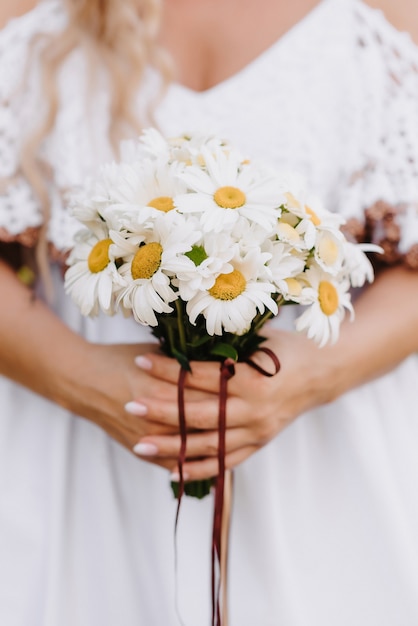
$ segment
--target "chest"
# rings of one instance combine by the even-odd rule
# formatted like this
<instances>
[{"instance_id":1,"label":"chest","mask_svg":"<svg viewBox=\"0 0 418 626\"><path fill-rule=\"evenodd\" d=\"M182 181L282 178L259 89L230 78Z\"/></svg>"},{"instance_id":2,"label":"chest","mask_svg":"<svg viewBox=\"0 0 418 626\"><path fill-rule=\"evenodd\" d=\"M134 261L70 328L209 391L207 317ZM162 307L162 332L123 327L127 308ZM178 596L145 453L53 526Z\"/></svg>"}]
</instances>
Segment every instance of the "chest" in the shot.
<instances>
[{"instance_id":1,"label":"chest","mask_svg":"<svg viewBox=\"0 0 418 626\"><path fill-rule=\"evenodd\" d=\"M249 64L288 32L299 26L324 0L300 0L290 3L285 0L260 0L256 2L244 2L237 0L166 0L164 8L164 13L160 35L160 42L173 59L176 80L182 84L197 91L204 91L222 82Z\"/></svg>"}]
</instances>

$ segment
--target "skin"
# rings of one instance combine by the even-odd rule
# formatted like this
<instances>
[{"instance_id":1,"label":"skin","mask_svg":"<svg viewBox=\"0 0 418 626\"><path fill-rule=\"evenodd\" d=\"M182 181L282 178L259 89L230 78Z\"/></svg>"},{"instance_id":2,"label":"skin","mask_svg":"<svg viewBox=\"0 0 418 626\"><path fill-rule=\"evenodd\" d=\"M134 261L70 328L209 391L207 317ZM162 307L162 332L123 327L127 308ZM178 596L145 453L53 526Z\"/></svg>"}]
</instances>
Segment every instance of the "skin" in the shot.
<instances>
[{"instance_id":1,"label":"skin","mask_svg":"<svg viewBox=\"0 0 418 626\"><path fill-rule=\"evenodd\" d=\"M398 30L402 31L409 32L413 39L418 45L418 15L416 1L414 0L402 0L402 2L390 0L368 0L368 4L373 8L383 11L386 17Z\"/></svg>"},{"instance_id":2,"label":"skin","mask_svg":"<svg viewBox=\"0 0 418 626\"><path fill-rule=\"evenodd\" d=\"M6 3L4 2L0 4L0 28L2 27L12 18L21 16L35 7L37 3L35 0L14 0L12 7L11 4L13 3Z\"/></svg>"},{"instance_id":3,"label":"skin","mask_svg":"<svg viewBox=\"0 0 418 626\"><path fill-rule=\"evenodd\" d=\"M30 291L20 283L6 264L0 262L0 282L6 295L0 308L0 372L45 397L96 424L129 450L138 442L153 444L154 454L142 455L142 459L175 472L179 447L177 400L178 363L157 354L153 345L98 345L89 343L68 329L41 300L34 300ZM281 358L281 374L266 379L243 363L236 366L236 375L229 383L226 465L233 468L274 438L302 412L333 400L346 391L377 377L395 366L418 348L418 274L398 267L384 272L356 303L356 321L343 326L339 345L320 349L304 336L282 331L270 331L268 345ZM167 47L178 68L178 80L193 89L204 90L231 76L258 55L315 6L316 2L263 0L263 11L258 3L243 3L238 0L166 0L161 42ZM215 363L193 363L193 376L187 378L186 413L190 429L185 472L190 480L213 476L218 472L216 459L219 370ZM23 12L33 7L35 2L21 2L13 11ZM0 19L4 23L11 17L10 8L3 7ZM124 407L132 399L137 402L135 416ZM140 367L133 361L137 355L145 356ZM176 39L172 37L181 27L184 37ZM399 293L409 296L400 303ZM225 49L233 51L225 57Z\"/></svg>"}]
</instances>

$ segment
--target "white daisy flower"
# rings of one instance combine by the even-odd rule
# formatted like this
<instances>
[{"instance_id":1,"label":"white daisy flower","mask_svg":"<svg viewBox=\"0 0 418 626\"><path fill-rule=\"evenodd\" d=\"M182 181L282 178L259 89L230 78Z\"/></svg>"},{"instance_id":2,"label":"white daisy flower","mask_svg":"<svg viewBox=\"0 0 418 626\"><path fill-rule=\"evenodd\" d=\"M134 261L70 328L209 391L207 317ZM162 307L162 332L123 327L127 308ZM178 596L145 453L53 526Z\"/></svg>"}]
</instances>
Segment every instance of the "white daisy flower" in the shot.
<instances>
[{"instance_id":1,"label":"white daisy flower","mask_svg":"<svg viewBox=\"0 0 418 626\"><path fill-rule=\"evenodd\" d=\"M194 264L184 253L191 250L198 234L186 226L186 221L180 222L161 218L155 221L153 230L144 233L142 243L133 247L132 240L135 236L127 236L125 244L118 237L117 250L121 252L125 263L118 269L125 282L125 286L118 295L117 303L122 305L125 310L132 310L135 320L144 325L156 326L158 322L156 314L169 313L174 309L169 304L178 298L178 294L173 288L171 278L181 272L190 271Z\"/></svg>"},{"instance_id":2,"label":"white daisy flower","mask_svg":"<svg viewBox=\"0 0 418 626\"><path fill-rule=\"evenodd\" d=\"M99 211L100 205L92 200L91 196L84 187L83 189L74 189L72 192L68 202L68 207L71 214L74 217L80 222L88 227L102 221L102 219ZM92 183L85 183L90 186Z\"/></svg>"},{"instance_id":3,"label":"white daisy flower","mask_svg":"<svg viewBox=\"0 0 418 626\"><path fill-rule=\"evenodd\" d=\"M237 221L242 216L260 225L267 230L271 229L277 218L277 210L280 203L276 180L272 178L260 178L258 170L249 164L243 164L241 155L236 152L220 150L212 153L203 146L202 151L205 164L205 169L194 166L187 167L181 176L192 193L184 194L176 198L179 212L201 214L201 220L204 232L220 232L226 228L232 227Z\"/></svg>"},{"instance_id":4,"label":"white daisy flower","mask_svg":"<svg viewBox=\"0 0 418 626\"><path fill-rule=\"evenodd\" d=\"M349 286L349 280L341 279L325 272L319 267L313 266L305 272L304 276L309 286L305 291L305 296L310 296L311 304L296 321L296 329L300 332L306 332L308 337L315 340L321 347L328 342L335 343L338 338L340 325L345 315L345 309L349 310L353 319L354 313L350 299Z\"/></svg>"},{"instance_id":5,"label":"white daisy flower","mask_svg":"<svg viewBox=\"0 0 418 626\"><path fill-rule=\"evenodd\" d=\"M285 198L285 208L290 212L302 219L308 218L316 228L338 229L346 221L341 215L331 212L325 208L320 198L311 192L307 191L305 179L299 174L294 172L286 172L281 174L280 178L285 188L284 194Z\"/></svg>"},{"instance_id":6,"label":"white daisy flower","mask_svg":"<svg viewBox=\"0 0 418 626\"><path fill-rule=\"evenodd\" d=\"M73 191L69 198L68 205L71 215L88 228L95 232L100 236L101 229L104 221L103 212L112 204L111 191L112 187L116 182L118 175L118 165L114 163L101 168L96 178L87 178L83 186Z\"/></svg>"},{"instance_id":7,"label":"white daisy flower","mask_svg":"<svg viewBox=\"0 0 418 626\"><path fill-rule=\"evenodd\" d=\"M299 221L293 226L294 218L291 214L283 212L281 217L277 222L275 231L278 239L282 243L287 244L294 249L301 252L306 251L313 247L313 243L311 243L309 238L306 238L306 232Z\"/></svg>"},{"instance_id":8,"label":"white daisy flower","mask_svg":"<svg viewBox=\"0 0 418 626\"><path fill-rule=\"evenodd\" d=\"M170 145L167 139L155 128L149 128L143 130L138 140L125 140L121 142L120 147L121 161L128 163L139 163L148 158L152 159L157 158L168 161L170 156Z\"/></svg>"},{"instance_id":9,"label":"white daisy flower","mask_svg":"<svg viewBox=\"0 0 418 626\"><path fill-rule=\"evenodd\" d=\"M248 331L257 312L264 313L266 306L275 316L279 310L276 303L270 295L275 292L275 287L270 282L257 280L260 267L258 255L253 250L243 259L234 259L231 264L234 268L231 272L219 275L211 289L196 294L187 304L186 311L192 324L195 324L197 317L201 314L205 317L208 335L222 335L224 331L240 335Z\"/></svg>"},{"instance_id":10,"label":"white daisy flower","mask_svg":"<svg viewBox=\"0 0 418 626\"><path fill-rule=\"evenodd\" d=\"M233 257L238 253L238 243L234 241L227 235L222 233L216 234L212 233L208 233L192 246L192 250L184 254L193 261L193 268L188 271L179 272L177 276L177 280L172 282L178 287L180 296L184 301L188 301L199 291L209 290L214 285L216 278L219 274L227 274L233 271L233 267L230 262Z\"/></svg>"},{"instance_id":11,"label":"white daisy flower","mask_svg":"<svg viewBox=\"0 0 418 626\"><path fill-rule=\"evenodd\" d=\"M175 209L175 196L186 191L185 184L179 179L178 174L182 169L182 165L178 163L169 164L163 161L144 160L141 164L121 164L119 179L113 190L113 201L122 205L129 209L156 215L156 212L168 212Z\"/></svg>"},{"instance_id":12,"label":"white daisy flower","mask_svg":"<svg viewBox=\"0 0 418 626\"><path fill-rule=\"evenodd\" d=\"M71 214L79 221L99 235L104 221L109 229L116 228L122 216L129 211L137 211L138 207L129 205L123 189L125 183L124 178L133 170L131 166L114 163L110 163L102 167L95 179L87 179L83 188L73 194L69 203Z\"/></svg>"},{"instance_id":13,"label":"white daisy flower","mask_svg":"<svg viewBox=\"0 0 418 626\"><path fill-rule=\"evenodd\" d=\"M261 248L265 242L271 238L275 237L273 228L270 234L258 224L250 222L247 218L242 218L236 222L230 232L231 238L239 243L240 249L242 253L249 251L252 247L257 247Z\"/></svg>"},{"instance_id":14,"label":"white daisy flower","mask_svg":"<svg viewBox=\"0 0 418 626\"><path fill-rule=\"evenodd\" d=\"M337 231L346 221L342 215L327 210L316 196L312 195L307 197L303 206L304 214L302 217L307 217L317 229L325 229Z\"/></svg>"},{"instance_id":15,"label":"white daisy flower","mask_svg":"<svg viewBox=\"0 0 418 626\"><path fill-rule=\"evenodd\" d=\"M79 307L83 315L90 316L97 316L100 310L109 315L113 315L115 311L115 295L122 286L123 282L119 274L115 263L115 259L110 252L112 241L107 232L103 232L102 239L88 230L79 232L76 238L76 244L71 253L68 262L70 266L65 275L65 290Z\"/></svg>"},{"instance_id":16,"label":"white daisy flower","mask_svg":"<svg viewBox=\"0 0 418 626\"><path fill-rule=\"evenodd\" d=\"M344 270L349 277L352 286L356 288L362 287L367 280L370 284L374 278L374 269L369 259L364 252L383 253L383 249L377 245L364 243L365 244L357 244L346 241L344 243L345 254L344 263Z\"/></svg>"},{"instance_id":17,"label":"white daisy flower","mask_svg":"<svg viewBox=\"0 0 418 626\"><path fill-rule=\"evenodd\" d=\"M268 242L264 249L268 250L272 258L266 262L266 266L270 274L271 280L286 300L294 300L299 302L302 295L303 285L296 277L300 275L305 268L305 255L301 255L295 254L291 247L280 242Z\"/></svg>"},{"instance_id":18,"label":"white daisy flower","mask_svg":"<svg viewBox=\"0 0 418 626\"><path fill-rule=\"evenodd\" d=\"M314 250L314 257L319 266L325 271L329 272L334 275L338 274L341 269L346 249L344 246L345 239L340 231L319 230L317 233Z\"/></svg>"},{"instance_id":19,"label":"white daisy flower","mask_svg":"<svg viewBox=\"0 0 418 626\"><path fill-rule=\"evenodd\" d=\"M202 153L202 146L211 152L215 152L221 149L227 149L227 143L214 135L210 135L193 132L177 137L173 137L168 140L171 148L171 153L170 158L188 165L196 165L200 167L204 167L206 162Z\"/></svg>"}]
</instances>

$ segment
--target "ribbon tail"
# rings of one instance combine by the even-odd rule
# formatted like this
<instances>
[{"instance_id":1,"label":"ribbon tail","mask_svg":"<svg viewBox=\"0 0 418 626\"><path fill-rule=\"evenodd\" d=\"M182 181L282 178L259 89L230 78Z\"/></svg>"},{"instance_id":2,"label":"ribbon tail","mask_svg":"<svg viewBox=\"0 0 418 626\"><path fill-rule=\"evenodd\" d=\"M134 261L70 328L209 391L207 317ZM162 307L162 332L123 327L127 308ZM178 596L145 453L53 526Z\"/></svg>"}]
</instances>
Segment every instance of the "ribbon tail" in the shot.
<instances>
[{"instance_id":1,"label":"ribbon tail","mask_svg":"<svg viewBox=\"0 0 418 626\"><path fill-rule=\"evenodd\" d=\"M234 362L228 359L221 363L218 421L218 475L216 480L212 542L212 626L221 626L221 617L222 561L222 536L225 481L225 457L226 415L227 387L228 381L235 373Z\"/></svg>"},{"instance_id":2,"label":"ribbon tail","mask_svg":"<svg viewBox=\"0 0 418 626\"><path fill-rule=\"evenodd\" d=\"M178 557L177 534L180 510L182 498L184 494L185 486L183 471L183 467L186 456L187 434L185 411L184 393L185 387L185 381L187 370L181 367L178 380L178 402L179 424L181 443L178 459L179 479L179 487L177 499L177 505L174 528L174 556L175 578L175 588L176 610L180 623L183 624L178 603Z\"/></svg>"}]
</instances>

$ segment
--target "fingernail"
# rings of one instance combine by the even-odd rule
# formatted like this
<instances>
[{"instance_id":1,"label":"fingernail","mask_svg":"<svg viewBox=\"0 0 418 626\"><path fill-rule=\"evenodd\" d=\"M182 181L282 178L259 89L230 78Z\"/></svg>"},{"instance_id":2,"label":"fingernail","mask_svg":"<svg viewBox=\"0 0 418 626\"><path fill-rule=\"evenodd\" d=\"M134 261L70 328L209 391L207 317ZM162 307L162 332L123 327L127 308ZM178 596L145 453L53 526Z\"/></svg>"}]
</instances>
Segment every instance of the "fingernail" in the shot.
<instances>
[{"instance_id":1,"label":"fingernail","mask_svg":"<svg viewBox=\"0 0 418 626\"><path fill-rule=\"evenodd\" d=\"M180 475L178 472L174 472L170 474L170 478L172 482L180 482ZM185 472L183 472L183 480L188 480L190 475Z\"/></svg>"},{"instance_id":2,"label":"fingernail","mask_svg":"<svg viewBox=\"0 0 418 626\"><path fill-rule=\"evenodd\" d=\"M158 452L158 448L155 444L143 442L141 442L136 444L133 448L133 450L136 454L146 456L153 456L157 454Z\"/></svg>"},{"instance_id":3,"label":"fingernail","mask_svg":"<svg viewBox=\"0 0 418 626\"><path fill-rule=\"evenodd\" d=\"M129 413L133 415L139 416L143 416L147 414L148 410L146 406L137 402L133 401L129 401L131 402L126 403L124 409Z\"/></svg>"},{"instance_id":4,"label":"fingernail","mask_svg":"<svg viewBox=\"0 0 418 626\"><path fill-rule=\"evenodd\" d=\"M136 365L140 368L146 370L150 370L152 367L152 363L148 358L141 356L136 356L134 360Z\"/></svg>"}]
</instances>

